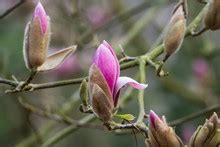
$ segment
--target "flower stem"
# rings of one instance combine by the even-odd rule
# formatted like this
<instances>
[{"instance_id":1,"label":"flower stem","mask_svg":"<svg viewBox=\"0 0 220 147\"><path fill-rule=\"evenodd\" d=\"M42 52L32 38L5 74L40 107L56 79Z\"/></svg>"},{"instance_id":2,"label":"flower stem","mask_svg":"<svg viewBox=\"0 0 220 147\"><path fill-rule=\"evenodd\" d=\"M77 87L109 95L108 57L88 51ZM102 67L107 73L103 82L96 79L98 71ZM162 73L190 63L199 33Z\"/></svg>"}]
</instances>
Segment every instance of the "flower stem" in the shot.
<instances>
[{"instance_id":1,"label":"flower stem","mask_svg":"<svg viewBox=\"0 0 220 147\"><path fill-rule=\"evenodd\" d=\"M137 123L143 122L144 117L145 113L144 104L144 90L139 90L138 98L139 106L139 115L137 121ZM141 58L139 60L139 65L140 79L140 83L145 83L145 67L146 61Z\"/></svg>"}]
</instances>

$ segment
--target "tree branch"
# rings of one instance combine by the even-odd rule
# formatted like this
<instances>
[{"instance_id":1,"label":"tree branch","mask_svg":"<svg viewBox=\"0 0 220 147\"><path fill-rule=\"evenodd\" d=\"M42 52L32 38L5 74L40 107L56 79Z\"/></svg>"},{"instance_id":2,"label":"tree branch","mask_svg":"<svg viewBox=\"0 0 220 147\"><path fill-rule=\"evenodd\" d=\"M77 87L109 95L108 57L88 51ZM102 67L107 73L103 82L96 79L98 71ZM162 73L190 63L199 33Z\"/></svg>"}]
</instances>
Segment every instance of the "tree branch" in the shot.
<instances>
[{"instance_id":1,"label":"tree branch","mask_svg":"<svg viewBox=\"0 0 220 147\"><path fill-rule=\"evenodd\" d=\"M174 126L176 126L191 120L201 116L204 115L208 114L212 112L219 111L220 109L220 105L215 105L217 106L213 106L205 109L198 112L193 113L189 115L176 120L170 122L169 125Z\"/></svg>"},{"instance_id":2,"label":"tree branch","mask_svg":"<svg viewBox=\"0 0 220 147\"><path fill-rule=\"evenodd\" d=\"M2 19L12 12L14 10L23 4L26 0L20 0L20 1L10 8L6 10L3 14L0 15L0 19Z\"/></svg>"}]
</instances>

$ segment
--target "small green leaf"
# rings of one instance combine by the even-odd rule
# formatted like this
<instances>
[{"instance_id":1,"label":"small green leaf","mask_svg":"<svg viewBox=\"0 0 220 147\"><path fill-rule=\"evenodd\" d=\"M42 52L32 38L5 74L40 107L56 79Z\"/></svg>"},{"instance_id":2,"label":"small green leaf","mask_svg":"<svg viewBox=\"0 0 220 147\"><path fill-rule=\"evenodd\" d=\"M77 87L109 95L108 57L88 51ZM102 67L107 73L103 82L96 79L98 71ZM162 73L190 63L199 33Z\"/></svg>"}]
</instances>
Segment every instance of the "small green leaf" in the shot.
<instances>
[{"instance_id":1,"label":"small green leaf","mask_svg":"<svg viewBox=\"0 0 220 147\"><path fill-rule=\"evenodd\" d=\"M80 94L79 92L81 100L84 106L88 106L89 105L88 102L88 89L86 80L84 79L81 84L80 87Z\"/></svg>"},{"instance_id":2,"label":"small green leaf","mask_svg":"<svg viewBox=\"0 0 220 147\"><path fill-rule=\"evenodd\" d=\"M131 121L135 119L135 117L131 114L116 114L113 116L126 120Z\"/></svg>"}]
</instances>

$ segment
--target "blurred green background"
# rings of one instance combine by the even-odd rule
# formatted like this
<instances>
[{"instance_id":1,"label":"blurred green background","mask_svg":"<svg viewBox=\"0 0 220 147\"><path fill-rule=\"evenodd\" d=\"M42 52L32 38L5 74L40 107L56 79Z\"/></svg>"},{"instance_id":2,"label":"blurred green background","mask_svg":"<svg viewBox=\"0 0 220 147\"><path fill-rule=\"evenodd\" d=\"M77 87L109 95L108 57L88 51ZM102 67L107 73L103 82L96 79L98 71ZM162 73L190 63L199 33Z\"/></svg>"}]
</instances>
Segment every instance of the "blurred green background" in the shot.
<instances>
[{"instance_id":1,"label":"blurred green background","mask_svg":"<svg viewBox=\"0 0 220 147\"><path fill-rule=\"evenodd\" d=\"M71 45L78 45L78 50L59 68L53 71L46 73L40 73L32 83L39 83L86 76L94 53L98 42L108 41L117 51L120 43L128 55L133 56L141 55L150 50L166 25L171 15L172 10L177 1L173 0L119 0L115 1L103 0L40 0L51 20L52 31L49 52L50 53ZM165 65L165 69L170 73L168 77L162 78L157 77L153 68L148 66L146 73L146 81L149 85L145 94L145 106L147 114L151 109L160 115L165 115L168 122L182 117L192 113L217 104L220 102L220 69L218 63L220 63L220 56L219 31L209 31L197 37L189 37L185 39L180 51L171 57ZM86 115L79 111L79 102L73 103L79 99L78 93L79 85L73 85L16 94L5 95L4 90L12 88L1 84L0 87L0 147L12 147L24 142L31 134L38 138L36 142L29 146L39 146L40 143L53 135L58 131L67 126L39 116L27 111L19 104L17 99L19 95L25 98L30 103L44 110L52 112L59 112L61 107L69 109L69 115L75 119L79 119ZM10 79L13 74L19 80L23 80L28 76L29 72L25 66L22 53L24 30L27 23L31 18L34 8L38 1L36 0L27 0L24 4L2 19L0 21L0 77ZM117 135L107 131L86 128L82 128L63 139L55 147L69 147L73 146L92 147L98 146L113 147L117 147L122 146L131 147L135 146L135 139L133 133L129 134ZM176 126L177 134L187 141L198 125L203 123L206 117L210 117L210 114ZM138 112L137 97L137 90L134 90L130 100L121 113L130 113L137 116ZM188 2L189 12L188 25L204 6L200 4L196 0ZM0 15L8 9L18 2L18 0L0 0ZM40 129L49 123L58 124L54 127L49 129L49 132L45 137L38 133ZM122 75L134 77L139 68L135 67L122 71ZM139 147L144 147L144 137L141 135L137 135ZM139 30L133 30L139 22ZM99 120L94 123L102 124ZM119 58L123 56L119 53ZM122 95L126 92L126 87Z\"/></svg>"}]
</instances>

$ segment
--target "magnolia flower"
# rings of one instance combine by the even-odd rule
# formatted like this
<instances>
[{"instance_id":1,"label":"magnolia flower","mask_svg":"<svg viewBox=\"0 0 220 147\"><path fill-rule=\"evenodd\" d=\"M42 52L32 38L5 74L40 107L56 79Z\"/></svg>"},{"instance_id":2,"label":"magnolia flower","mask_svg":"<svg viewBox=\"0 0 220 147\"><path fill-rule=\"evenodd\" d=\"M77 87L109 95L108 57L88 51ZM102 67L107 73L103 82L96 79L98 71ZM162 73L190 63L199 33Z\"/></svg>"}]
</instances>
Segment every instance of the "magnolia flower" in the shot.
<instances>
[{"instance_id":1,"label":"magnolia flower","mask_svg":"<svg viewBox=\"0 0 220 147\"><path fill-rule=\"evenodd\" d=\"M25 31L24 42L23 52L25 63L27 68L31 70L42 71L53 69L63 62L65 58L73 52L75 51L76 47L77 46L72 46L68 48L59 51L47 57L47 52L49 44L50 38L50 18L47 16L45 11L41 3L39 2L36 7L31 21L28 23Z\"/></svg>"},{"instance_id":2,"label":"magnolia flower","mask_svg":"<svg viewBox=\"0 0 220 147\"><path fill-rule=\"evenodd\" d=\"M174 128L169 127L166 122L165 117L162 118L164 119L160 119L156 113L151 110L149 114L149 124L148 139L146 139L146 141L147 147L184 147L184 146L181 140L176 134L173 129Z\"/></svg>"},{"instance_id":3,"label":"magnolia flower","mask_svg":"<svg viewBox=\"0 0 220 147\"><path fill-rule=\"evenodd\" d=\"M164 37L164 47L165 53L169 56L175 52L177 52L182 44L184 37L186 29L186 18L183 5L178 5L174 11L170 21L168 25L167 31Z\"/></svg>"},{"instance_id":4,"label":"magnolia flower","mask_svg":"<svg viewBox=\"0 0 220 147\"><path fill-rule=\"evenodd\" d=\"M120 69L119 62L114 51L110 45L105 41L103 41L103 42L98 48L96 52L94 57L92 66L90 67L89 78L89 91L93 109L96 115L102 119L104 121L108 121L111 119L113 112L114 109L117 105L120 89L127 84L137 89L144 89L148 86L145 84L141 84L134 80L128 77L119 77L120 75Z\"/></svg>"},{"instance_id":5,"label":"magnolia flower","mask_svg":"<svg viewBox=\"0 0 220 147\"><path fill-rule=\"evenodd\" d=\"M210 118L206 120L205 124L203 126L199 126L191 138L190 141L189 147L216 147L220 145L220 121L216 113L214 113Z\"/></svg>"}]
</instances>

